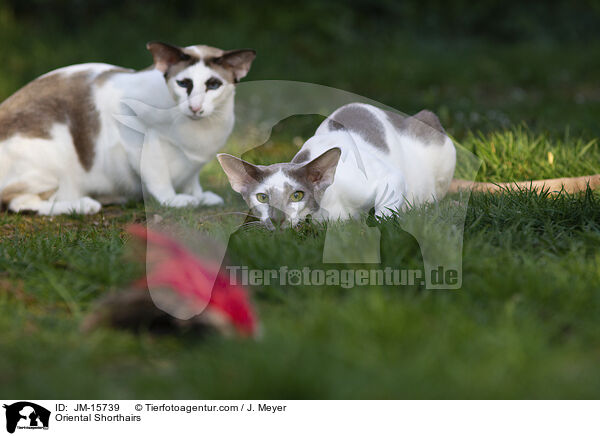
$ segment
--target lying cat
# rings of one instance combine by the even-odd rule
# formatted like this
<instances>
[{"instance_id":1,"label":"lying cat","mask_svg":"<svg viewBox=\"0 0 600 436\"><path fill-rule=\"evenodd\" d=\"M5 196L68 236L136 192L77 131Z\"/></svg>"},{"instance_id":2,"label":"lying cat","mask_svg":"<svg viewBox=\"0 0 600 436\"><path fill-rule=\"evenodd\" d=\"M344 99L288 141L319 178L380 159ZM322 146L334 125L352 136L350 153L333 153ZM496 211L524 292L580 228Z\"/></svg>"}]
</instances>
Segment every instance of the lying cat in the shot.
<instances>
[{"instance_id":1,"label":"lying cat","mask_svg":"<svg viewBox=\"0 0 600 436\"><path fill-rule=\"evenodd\" d=\"M28 84L0 105L0 203L16 212L27 210L43 215L51 215L74 212L86 214L98 212L102 203L117 202L142 196L142 183L147 191L162 204L175 207L219 204L223 200L214 193L202 190L198 177L201 167L214 157L232 131L234 120L234 85L247 74L255 57L254 50L238 50L226 51L202 45L181 48L155 41L146 45L154 59L153 67L138 72L110 65L93 63L76 65L52 71ZM177 113L175 117L156 119L148 126L144 137L119 125L115 114L132 113L122 102L130 99L161 110L157 115Z\"/></svg>"},{"instance_id":2,"label":"lying cat","mask_svg":"<svg viewBox=\"0 0 600 436\"><path fill-rule=\"evenodd\" d=\"M218 154L218 159L228 178L233 189L242 195L251 210L251 215L258 217L269 229L287 223L295 225L310 215L316 220L353 218L374 208L375 216L386 216L409 205L413 206L443 198L451 184L456 162L456 150L451 140L445 133L436 115L428 111L422 111L410 118L365 104L353 103L339 108L319 126L314 136L307 140L291 162L264 166L254 165L230 155Z\"/></svg>"},{"instance_id":3,"label":"lying cat","mask_svg":"<svg viewBox=\"0 0 600 436\"><path fill-rule=\"evenodd\" d=\"M376 216L387 216L398 210L443 198L447 193L464 190L495 192L510 189L546 190L552 193L571 193L600 188L600 174L588 176L502 183L475 182L453 178L456 161L456 150L451 140L445 133L437 116L426 109L409 118L365 104L352 103L338 109L320 125L314 136L307 140L291 162L265 166L255 165L227 154L218 154L217 157L233 189L241 194L250 208L250 215L259 218L268 229L285 224L296 225L310 215L318 221L355 218L373 209Z\"/></svg>"}]
</instances>

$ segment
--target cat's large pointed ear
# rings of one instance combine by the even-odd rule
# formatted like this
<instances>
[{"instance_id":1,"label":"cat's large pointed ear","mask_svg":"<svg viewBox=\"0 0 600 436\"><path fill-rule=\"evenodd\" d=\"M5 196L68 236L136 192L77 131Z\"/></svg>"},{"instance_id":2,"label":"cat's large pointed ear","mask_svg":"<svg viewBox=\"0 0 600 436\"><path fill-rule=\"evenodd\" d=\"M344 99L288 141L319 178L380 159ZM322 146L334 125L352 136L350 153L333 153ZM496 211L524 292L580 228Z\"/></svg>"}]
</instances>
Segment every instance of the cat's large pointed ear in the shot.
<instances>
[{"instance_id":1,"label":"cat's large pointed ear","mask_svg":"<svg viewBox=\"0 0 600 436\"><path fill-rule=\"evenodd\" d=\"M251 186L262 181L262 172L260 168L250 163L236 157L223 153L217 155L218 161L226 174L233 190L239 193L246 191Z\"/></svg>"},{"instance_id":2,"label":"cat's large pointed ear","mask_svg":"<svg viewBox=\"0 0 600 436\"><path fill-rule=\"evenodd\" d=\"M180 47L156 41L147 43L147 48L153 56L155 68L165 74L171 66L183 61L188 61L191 57L182 51Z\"/></svg>"},{"instance_id":3,"label":"cat's large pointed ear","mask_svg":"<svg viewBox=\"0 0 600 436\"><path fill-rule=\"evenodd\" d=\"M246 76L250 69L252 63L256 56L256 51L251 49L240 49L238 50L232 50L224 52L220 57L212 59L212 62L219 65L228 70L233 74L234 82L237 82Z\"/></svg>"},{"instance_id":4,"label":"cat's large pointed ear","mask_svg":"<svg viewBox=\"0 0 600 436\"><path fill-rule=\"evenodd\" d=\"M303 168L306 173L307 180L319 189L324 189L333 183L336 170L341 154L340 148L335 147L325 152L303 166Z\"/></svg>"}]
</instances>

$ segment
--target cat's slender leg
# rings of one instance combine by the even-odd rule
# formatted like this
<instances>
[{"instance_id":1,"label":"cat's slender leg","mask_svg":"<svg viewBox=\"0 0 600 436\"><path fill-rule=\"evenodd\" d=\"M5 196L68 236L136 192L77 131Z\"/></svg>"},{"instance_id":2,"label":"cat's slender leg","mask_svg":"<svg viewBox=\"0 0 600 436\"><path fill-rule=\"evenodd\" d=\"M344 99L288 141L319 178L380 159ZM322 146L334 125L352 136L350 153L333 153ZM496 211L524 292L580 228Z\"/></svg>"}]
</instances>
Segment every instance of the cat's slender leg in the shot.
<instances>
[{"instance_id":1,"label":"cat's slender leg","mask_svg":"<svg viewBox=\"0 0 600 436\"><path fill-rule=\"evenodd\" d=\"M377 190L374 208L375 208L375 216L380 217L389 217L404 207L406 202L404 195L406 191L404 187L404 180L400 175L390 180L385 183L381 184L379 189Z\"/></svg>"},{"instance_id":2,"label":"cat's slender leg","mask_svg":"<svg viewBox=\"0 0 600 436\"><path fill-rule=\"evenodd\" d=\"M89 197L85 196L74 200L52 201L43 201L43 203L38 210L39 215L55 215L72 213L83 214L94 214L99 212L102 206L99 202Z\"/></svg>"},{"instance_id":3,"label":"cat's slender leg","mask_svg":"<svg viewBox=\"0 0 600 436\"><path fill-rule=\"evenodd\" d=\"M60 180L43 173L43 172L28 172L26 182L14 182L4 190L4 195L8 194L11 198L8 202L8 209L14 212L29 211L36 212L41 215L56 215L70 213L90 214L97 213L101 208L101 204L97 201L84 195L77 187L80 183L71 179L66 171Z\"/></svg>"},{"instance_id":4,"label":"cat's slender leg","mask_svg":"<svg viewBox=\"0 0 600 436\"><path fill-rule=\"evenodd\" d=\"M25 194L13 198L8 205L8 209L14 212L31 211L36 212L40 215L57 215L70 213L91 214L97 213L101 208L101 204L95 200L89 197L84 197L74 200L64 200L60 201L54 200L42 200L39 195L33 194Z\"/></svg>"},{"instance_id":5,"label":"cat's slender leg","mask_svg":"<svg viewBox=\"0 0 600 436\"><path fill-rule=\"evenodd\" d=\"M162 149L160 138L156 132L149 130L145 135L140 164L140 173L142 181L149 193L164 206L177 207L183 207L196 206L200 203L200 199L188 194L176 194L170 175L167 161L164 156Z\"/></svg>"},{"instance_id":6,"label":"cat's slender leg","mask_svg":"<svg viewBox=\"0 0 600 436\"><path fill-rule=\"evenodd\" d=\"M94 214L100 211L102 206L100 202L85 195L81 188L83 182L75 175L69 175L66 171L59 180L59 186L55 193L48 198L43 199L45 200L38 210L39 215L55 215L72 213L85 214Z\"/></svg>"},{"instance_id":7,"label":"cat's slender leg","mask_svg":"<svg viewBox=\"0 0 600 436\"><path fill-rule=\"evenodd\" d=\"M23 194L13 197L8 204L8 210L15 212L30 211L38 212L39 208L43 205L44 201L38 195L34 194Z\"/></svg>"},{"instance_id":8,"label":"cat's slender leg","mask_svg":"<svg viewBox=\"0 0 600 436\"><path fill-rule=\"evenodd\" d=\"M218 195L210 191L204 191L201 186L199 180L199 175L197 174L192 177L185 190L185 192L192 195L200 200L200 204L207 206L213 206L223 204L224 200Z\"/></svg>"},{"instance_id":9,"label":"cat's slender leg","mask_svg":"<svg viewBox=\"0 0 600 436\"><path fill-rule=\"evenodd\" d=\"M375 209L375 216L380 217L388 217L392 216L400 210L401 210L405 201L399 200L386 204L378 205Z\"/></svg>"}]
</instances>

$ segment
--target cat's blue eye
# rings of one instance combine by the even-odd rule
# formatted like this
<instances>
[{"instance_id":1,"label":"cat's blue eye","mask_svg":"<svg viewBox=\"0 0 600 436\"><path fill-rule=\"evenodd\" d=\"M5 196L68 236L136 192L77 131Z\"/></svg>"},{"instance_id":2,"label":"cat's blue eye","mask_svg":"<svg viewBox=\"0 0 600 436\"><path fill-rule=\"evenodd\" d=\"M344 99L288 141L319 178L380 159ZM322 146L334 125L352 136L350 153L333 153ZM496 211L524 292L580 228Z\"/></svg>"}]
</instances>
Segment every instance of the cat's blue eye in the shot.
<instances>
[{"instance_id":1,"label":"cat's blue eye","mask_svg":"<svg viewBox=\"0 0 600 436\"><path fill-rule=\"evenodd\" d=\"M209 90L213 90L217 89L222 85L222 81L214 77L209 79L206 82L206 89Z\"/></svg>"},{"instance_id":2,"label":"cat's blue eye","mask_svg":"<svg viewBox=\"0 0 600 436\"><path fill-rule=\"evenodd\" d=\"M188 78L185 79L176 81L177 85L183 88L184 88L190 93L193 88L193 81L190 79L186 79Z\"/></svg>"}]
</instances>

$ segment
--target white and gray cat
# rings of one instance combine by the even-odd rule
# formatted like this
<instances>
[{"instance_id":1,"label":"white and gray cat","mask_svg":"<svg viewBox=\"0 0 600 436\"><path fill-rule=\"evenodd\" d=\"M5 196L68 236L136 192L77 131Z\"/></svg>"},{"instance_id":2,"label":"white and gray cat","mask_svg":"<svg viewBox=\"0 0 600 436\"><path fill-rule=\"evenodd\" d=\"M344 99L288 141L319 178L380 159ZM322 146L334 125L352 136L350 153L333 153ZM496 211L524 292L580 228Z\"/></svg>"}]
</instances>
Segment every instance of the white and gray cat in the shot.
<instances>
[{"instance_id":1,"label":"white and gray cat","mask_svg":"<svg viewBox=\"0 0 600 436\"><path fill-rule=\"evenodd\" d=\"M233 129L235 83L246 76L255 57L255 50L236 50L228 51L201 45L182 48L156 42L146 45L154 59L153 67L138 72L110 65L95 63L76 65L52 71L31 82L0 105L0 203L16 212L27 210L46 215L74 212L87 214L99 211L102 204L141 197L143 187L162 204L175 207L219 204L223 200L213 193L202 190L198 177L200 170L224 144ZM136 101L157 110L151 124L145 127L145 137L122 128L115 115L132 112L122 103L127 100Z\"/></svg>"},{"instance_id":2,"label":"white and gray cat","mask_svg":"<svg viewBox=\"0 0 600 436\"><path fill-rule=\"evenodd\" d=\"M413 116L407 117L365 104L352 103L338 109L320 125L314 136L307 140L291 162L262 166L252 164L227 154L217 156L234 190L241 194L251 209L251 215L257 217L270 229L283 224L295 225L310 215L316 220L356 218L374 208L375 216L386 216L409 205L414 206L444 198L452 181L456 162L456 152L453 142L445 133L436 115L429 111L422 111Z\"/></svg>"}]
</instances>

